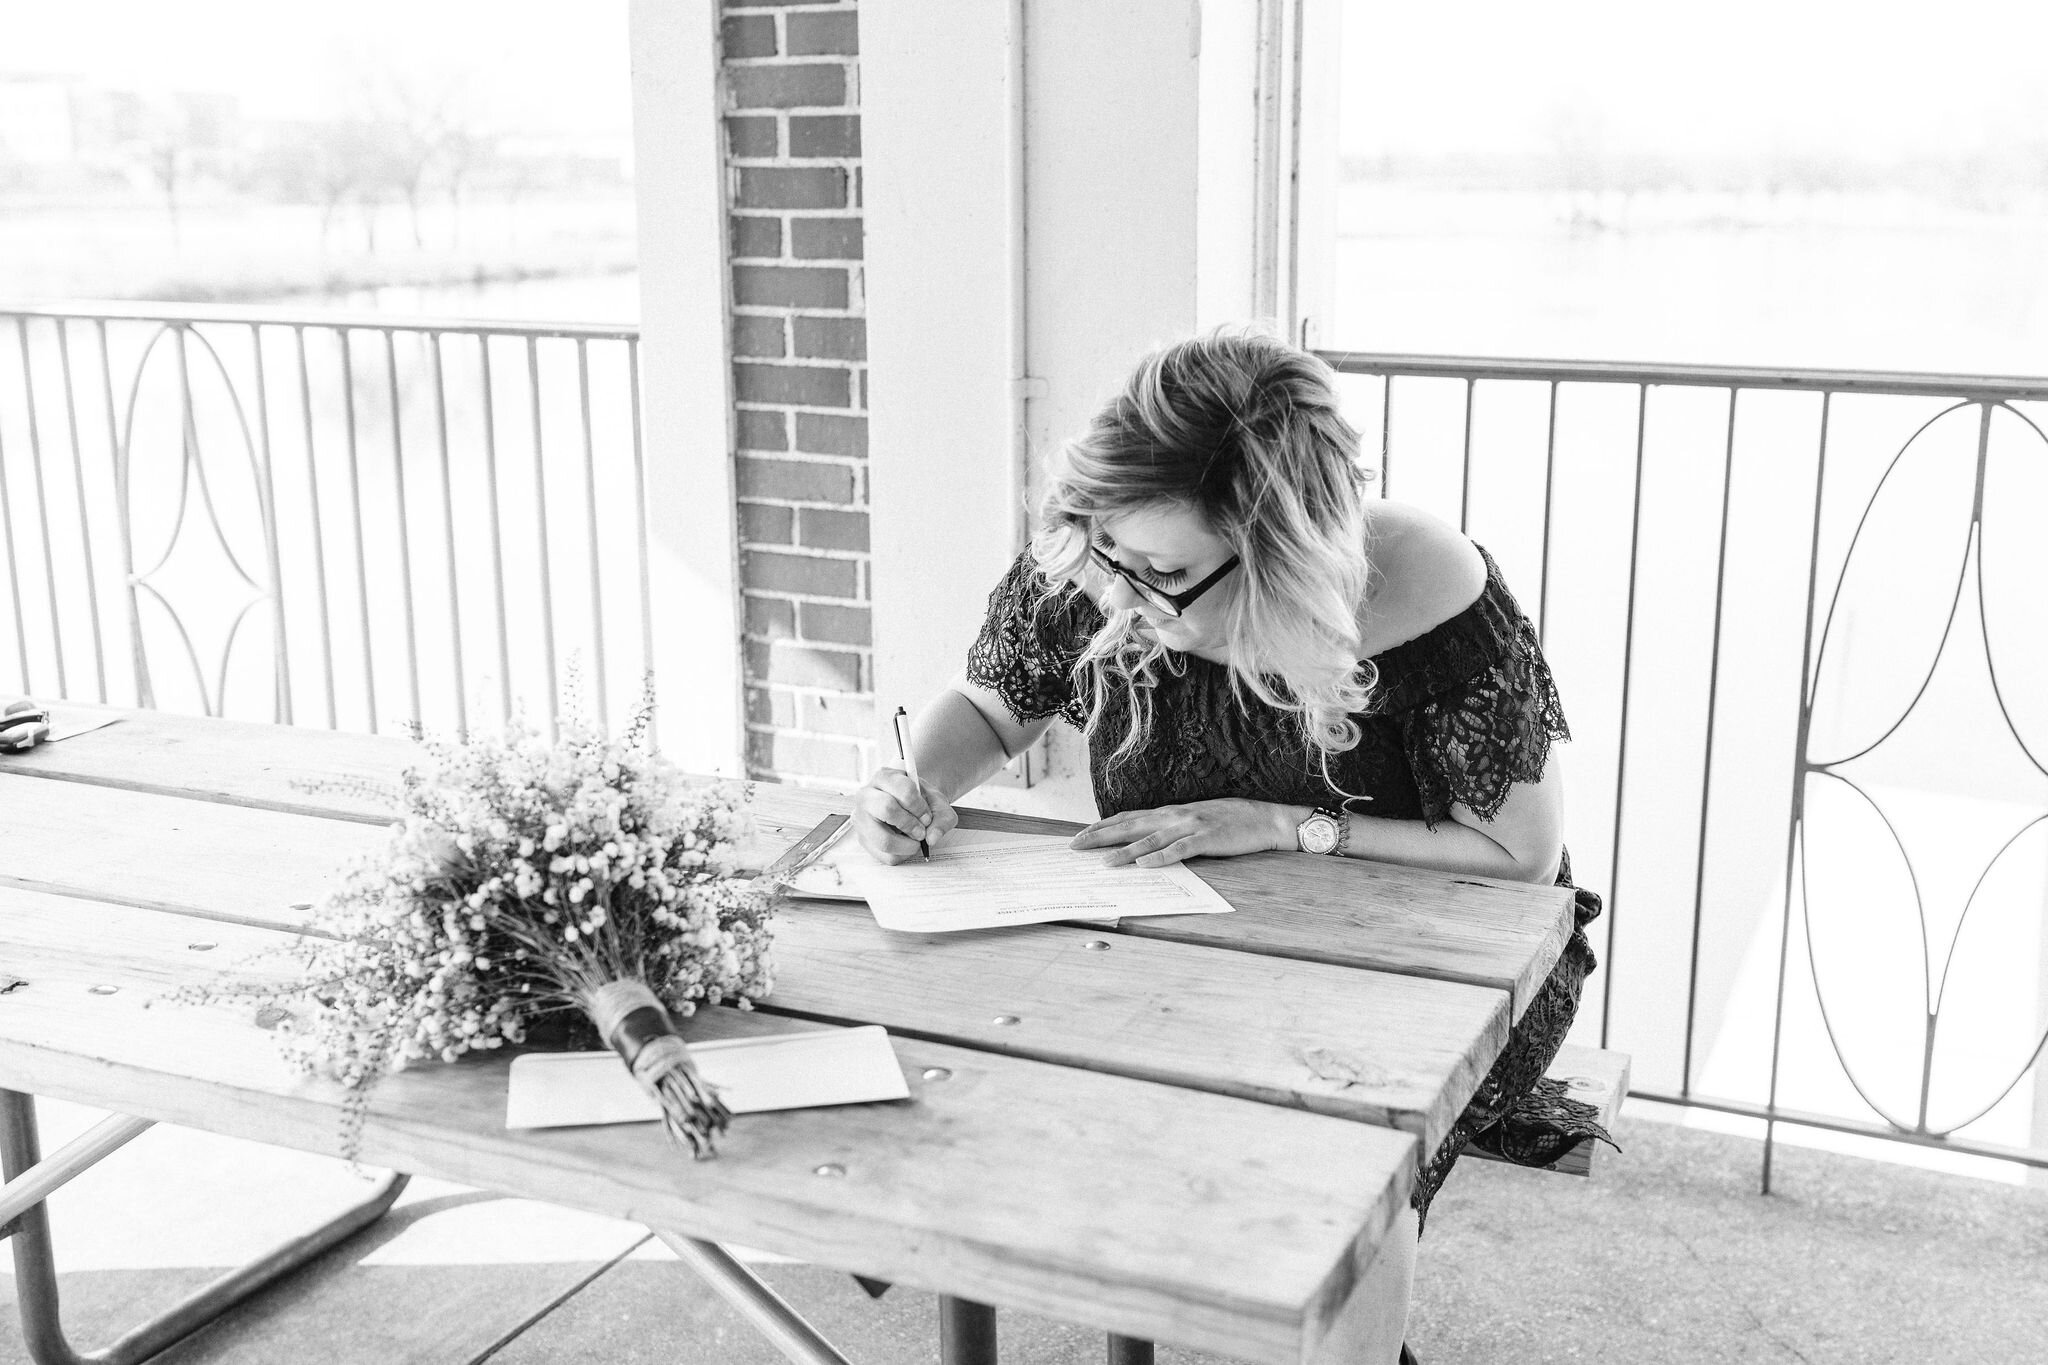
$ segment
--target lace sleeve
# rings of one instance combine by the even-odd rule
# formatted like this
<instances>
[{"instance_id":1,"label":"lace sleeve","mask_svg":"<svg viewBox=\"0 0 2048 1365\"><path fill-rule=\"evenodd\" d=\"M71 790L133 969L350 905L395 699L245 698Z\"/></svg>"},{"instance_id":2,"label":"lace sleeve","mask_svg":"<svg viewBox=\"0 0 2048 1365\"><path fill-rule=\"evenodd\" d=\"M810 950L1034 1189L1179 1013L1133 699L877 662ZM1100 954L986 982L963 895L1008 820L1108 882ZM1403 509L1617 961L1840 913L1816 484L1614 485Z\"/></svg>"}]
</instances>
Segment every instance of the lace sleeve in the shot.
<instances>
[{"instance_id":1,"label":"lace sleeve","mask_svg":"<svg viewBox=\"0 0 2048 1365\"><path fill-rule=\"evenodd\" d=\"M1459 621L1458 639L1446 641L1433 688L1400 716L1403 741L1420 796L1425 822L1432 827L1446 817L1452 804L1464 805L1486 820L1495 817L1513 783L1539 780L1545 771L1552 742L1570 737L1555 683L1536 636L1489 558L1489 581L1479 600Z\"/></svg>"},{"instance_id":2,"label":"lace sleeve","mask_svg":"<svg viewBox=\"0 0 2048 1365\"><path fill-rule=\"evenodd\" d=\"M1043 576L1027 551L1021 554L989 596L987 613L979 635L968 651L966 670L968 681L996 692L1014 719L1025 724L1057 713L1077 724L1085 723L1071 681L1072 665L1101 622L1100 614L1084 594L1071 587L1056 587Z\"/></svg>"}]
</instances>

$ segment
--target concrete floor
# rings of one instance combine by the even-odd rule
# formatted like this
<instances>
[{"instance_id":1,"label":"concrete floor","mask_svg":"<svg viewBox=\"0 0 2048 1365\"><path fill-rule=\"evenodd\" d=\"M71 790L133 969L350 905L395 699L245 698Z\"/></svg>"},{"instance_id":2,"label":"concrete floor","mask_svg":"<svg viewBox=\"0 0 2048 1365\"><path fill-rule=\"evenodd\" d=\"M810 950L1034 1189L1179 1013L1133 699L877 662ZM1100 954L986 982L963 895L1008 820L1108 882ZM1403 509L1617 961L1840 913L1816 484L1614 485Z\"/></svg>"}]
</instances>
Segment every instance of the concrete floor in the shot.
<instances>
[{"instance_id":1,"label":"concrete floor","mask_svg":"<svg viewBox=\"0 0 2048 1365\"><path fill-rule=\"evenodd\" d=\"M1422 1247L1410 1339L1425 1365L1465 1362L2020 1362L2048 1361L2048 1194L1780 1144L1775 1194L1756 1194L1757 1147L1750 1139L1625 1118L1617 1130L1625 1154L1603 1153L1591 1181L1467 1161L1440 1196ZM356 1241L160 1359L180 1365L395 1364L596 1365L771 1365L781 1359L635 1226L417 1181L391 1215ZM75 1346L88 1348L352 1197L361 1185L335 1164L177 1130L155 1129L53 1200L67 1326ZM899 1289L874 1303L846 1276L803 1265L765 1264L761 1270L856 1363L936 1361L935 1305L931 1296ZM1102 1359L1100 1335L1021 1314L1001 1317L1005 1365L1077 1365ZM0 1275L0 1365L27 1361L16 1326L11 1276ZM93 1116L53 1104L45 1109L46 1145L55 1146ZM1195 1365L1215 1358L1161 1348L1160 1362Z\"/></svg>"}]
</instances>

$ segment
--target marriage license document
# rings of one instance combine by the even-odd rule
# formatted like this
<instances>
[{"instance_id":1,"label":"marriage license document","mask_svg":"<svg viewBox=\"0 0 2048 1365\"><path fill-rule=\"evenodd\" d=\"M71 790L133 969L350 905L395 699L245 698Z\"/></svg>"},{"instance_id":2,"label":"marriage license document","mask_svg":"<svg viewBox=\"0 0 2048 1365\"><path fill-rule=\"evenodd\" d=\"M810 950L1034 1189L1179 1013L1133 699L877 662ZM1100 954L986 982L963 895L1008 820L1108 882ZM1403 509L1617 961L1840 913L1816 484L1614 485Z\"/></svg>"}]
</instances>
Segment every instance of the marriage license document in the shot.
<instances>
[{"instance_id":1,"label":"marriage license document","mask_svg":"<svg viewBox=\"0 0 2048 1365\"><path fill-rule=\"evenodd\" d=\"M846 838L820 860L833 866L843 890L866 901L880 926L900 932L941 932L1065 920L1113 921L1127 917L1230 912L1231 905L1186 867L1105 866L1102 851L1073 850L1067 837L955 831L926 859L916 858L894 865L879 864Z\"/></svg>"}]
</instances>

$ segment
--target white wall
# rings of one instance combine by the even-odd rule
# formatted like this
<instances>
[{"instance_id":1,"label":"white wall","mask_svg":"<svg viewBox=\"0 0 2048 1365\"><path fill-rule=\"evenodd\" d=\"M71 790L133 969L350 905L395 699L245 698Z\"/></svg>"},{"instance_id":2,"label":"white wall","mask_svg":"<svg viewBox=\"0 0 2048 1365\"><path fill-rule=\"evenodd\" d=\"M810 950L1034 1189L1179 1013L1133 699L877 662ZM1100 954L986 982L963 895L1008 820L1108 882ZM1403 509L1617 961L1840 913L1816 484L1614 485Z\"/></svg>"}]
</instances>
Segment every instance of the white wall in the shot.
<instances>
[{"instance_id":1,"label":"white wall","mask_svg":"<svg viewBox=\"0 0 2048 1365\"><path fill-rule=\"evenodd\" d=\"M863 0L860 15L869 375L869 462L876 713L885 723L898 705L917 709L958 671L989 591L1019 547L1022 498L1017 381L1022 375L1016 146L1018 21L1010 3L936 4L923 0ZM880 753L893 754L893 741L883 734Z\"/></svg>"},{"instance_id":2,"label":"white wall","mask_svg":"<svg viewBox=\"0 0 2048 1365\"><path fill-rule=\"evenodd\" d=\"M1260 5L1247 0L1241 3L1211 3L1201 7L1199 71L1196 322L1199 327L1257 316L1254 286L1255 221L1258 210L1255 176L1258 123L1256 94Z\"/></svg>"},{"instance_id":3,"label":"white wall","mask_svg":"<svg viewBox=\"0 0 2048 1365\"><path fill-rule=\"evenodd\" d=\"M641 395L647 485L658 741L666 755L690 771L739 776L743 730L728 339L722 141L717 94L717 13L708 6L633 0L631 15L638 235L641 246Z\"/></svg>"}]
</instances>

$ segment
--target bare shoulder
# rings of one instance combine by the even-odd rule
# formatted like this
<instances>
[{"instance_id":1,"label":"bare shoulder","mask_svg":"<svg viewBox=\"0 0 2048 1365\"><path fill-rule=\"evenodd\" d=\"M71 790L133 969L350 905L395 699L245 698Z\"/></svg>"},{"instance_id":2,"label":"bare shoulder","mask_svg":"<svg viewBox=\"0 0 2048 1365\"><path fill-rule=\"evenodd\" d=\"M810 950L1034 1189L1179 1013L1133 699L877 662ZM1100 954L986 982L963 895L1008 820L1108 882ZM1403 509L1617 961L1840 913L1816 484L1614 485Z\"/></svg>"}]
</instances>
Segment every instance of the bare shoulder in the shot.
<instances>
[{"instance_id":1,"label":"bare shoulder","mask_svg":"<svg viewBox=\"0 0 2048 1365\"><path fill-rule=\"evenodd\" d=\"M1472 541L1453 526L1409 504L1378 500L1369 508L1368 549L1373 571L1372 585L1362 615L1363 652L1369 657L1419 636L1466 610L1483 592L1487 575L1485 561Z\"/></svg>"}]
</instances>

